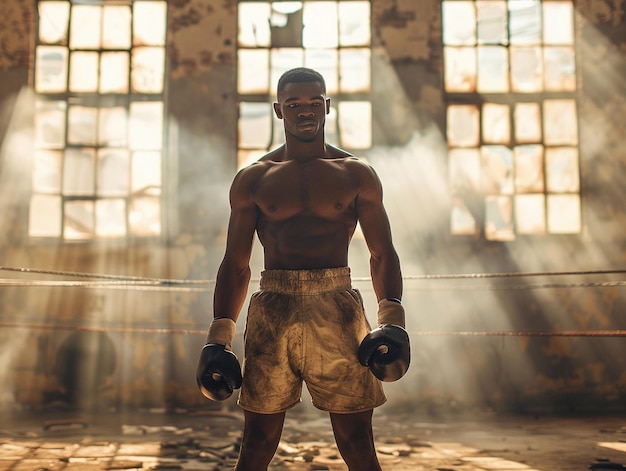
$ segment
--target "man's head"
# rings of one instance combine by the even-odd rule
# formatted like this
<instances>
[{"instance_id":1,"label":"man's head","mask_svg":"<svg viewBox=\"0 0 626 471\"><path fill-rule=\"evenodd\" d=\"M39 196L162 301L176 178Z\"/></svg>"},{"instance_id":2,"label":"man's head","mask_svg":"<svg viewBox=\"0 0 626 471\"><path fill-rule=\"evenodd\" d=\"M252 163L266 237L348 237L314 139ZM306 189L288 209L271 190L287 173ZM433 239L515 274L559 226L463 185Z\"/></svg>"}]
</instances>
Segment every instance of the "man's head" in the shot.
<instances>
[{"instance_id":1,"label":"man's head","mask_svg":"<svg viewBox=\"0 0 626 471\"><path fill-rule=\"evenodd\" d=\"M297 83L316 82L320 83L324 94L326 93L326 85L323 76L318 72L312 69L303 67L298 67L287 71L280 77L277 86L277 95L279 95L284 89L287 84L292 83Z\"/></svg>"}]
</instances>

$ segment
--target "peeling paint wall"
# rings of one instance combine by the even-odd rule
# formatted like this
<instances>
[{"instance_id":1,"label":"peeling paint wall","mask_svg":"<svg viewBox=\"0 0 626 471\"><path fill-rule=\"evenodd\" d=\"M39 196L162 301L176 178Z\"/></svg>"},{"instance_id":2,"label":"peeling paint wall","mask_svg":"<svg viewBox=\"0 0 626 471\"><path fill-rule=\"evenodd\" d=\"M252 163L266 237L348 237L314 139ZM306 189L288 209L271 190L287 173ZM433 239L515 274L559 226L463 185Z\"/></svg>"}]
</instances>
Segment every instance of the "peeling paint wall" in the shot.
<instances>
[{"instance_id":1,"label":"peeling paint wall","mask_svg":"<svg viewBox=\"0 0 626 471\"><path fill-rule=\"evenodd\" d=\"M442 74L441 16L439 0L372 0L373 56L374 149L365 155L377 169L386 188L385 196L405 274L550 272L623 269L626 260L625 155L622 139L626 136L626 0L577 0L577 60L579 65L581 160L585 230L581 237L545 237L498 243L449 237L446 147L444 136L445 101ZM33 40L34 2L4 0L0 6L0 188L7 210L0 226L0 266L167 279L209 280L214 278L223 250L228 207L227 194L236 163L237 100L236 79L237 3L233 0L169 0L167 93L168 133L166 240L134 246L79 246L31 245L23 239L29 184L27 138L19 152L7 151L17 125L25 128L32 119L32 99L28 93ZM436 333L455 331L535 332L626 329L624 288L618 275L588 276L498 280L406 280L405 296L413 347L412 367L403 381L385 386L392 402L437 413L476 408L530 412L538 410L603 410L624 407L626 386L624 338L529 336L449 336ZM207 404L194 385L195 363L211 313L211 284L204 290L101 289L0 286L0 342L0 405L17 403L34 406L71 398L83 407L106 404L115 407L198 407ZM356 276L368 276L368 252L363 240L355 240L349 256ZM64 279L51 274L4 273L5 277L30 281ZM72 386L72 367L90 379L87 386ZM358 284L370 309L376 304L370 286ZM242 315L234 349L241 354ZM256 274L262 265L256 248L252 266ZM67 359L85 356L87 363Z\"/></svg>"}]
</instances>

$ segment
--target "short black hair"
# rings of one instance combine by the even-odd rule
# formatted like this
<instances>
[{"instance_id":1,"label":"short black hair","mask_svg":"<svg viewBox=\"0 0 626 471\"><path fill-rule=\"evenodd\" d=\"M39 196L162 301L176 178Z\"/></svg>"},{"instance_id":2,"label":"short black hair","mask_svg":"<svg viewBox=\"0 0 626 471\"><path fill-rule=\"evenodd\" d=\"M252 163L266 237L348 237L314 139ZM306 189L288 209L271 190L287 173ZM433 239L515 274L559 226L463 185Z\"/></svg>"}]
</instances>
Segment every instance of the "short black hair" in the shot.
<instances>
[{"instance_id":1,"label":"short black hair","mask_svg":"<svg viewBox=\"0 0 626 471\"><path fill-rule=\"evenodd\" d=\"M318 82L321 84L324 94L326 93L326 84L322 75L318 72L312 69L304 67L297 67L289 70L282 74L277 85L277 94L284 90L285 86L289 83L295 83Z\"/></svg>"}]
</instances>

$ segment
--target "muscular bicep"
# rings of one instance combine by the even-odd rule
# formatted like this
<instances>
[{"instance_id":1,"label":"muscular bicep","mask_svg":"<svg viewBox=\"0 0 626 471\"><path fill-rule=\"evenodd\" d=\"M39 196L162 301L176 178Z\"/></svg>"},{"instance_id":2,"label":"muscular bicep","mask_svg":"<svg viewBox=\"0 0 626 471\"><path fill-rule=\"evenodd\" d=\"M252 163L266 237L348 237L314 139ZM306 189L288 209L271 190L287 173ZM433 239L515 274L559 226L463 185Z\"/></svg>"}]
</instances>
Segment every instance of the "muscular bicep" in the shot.
<instances>
[{"instance_id":1,"label":"muscular bicep","mask_svg":"<svg viewBox=\"0 0 626 471\"><path fill-rule=\"evenodd\" d=\"M228 225L227 239L225 257L236 266L247 266L251 253L253 240L257 222L257 208L249 192L239 182L235 181L231 189L230 198L230 204L231 210Z\"/></svg>"},{"instance_id":2,"label":"muscular bicep","mask_svg":"<svg viewBox=\"0 0 626 471\"><path fill-rule=\"evenodd\" d=\"M366 172L363 171L360 183L359 194L357 198L357 213L360 226L370 251L374 257L381 257L388 251L393 251L392 237L389 219L383 204L383 193L381 183L374 171L370 169Z\"/></svg>"}]
</instances>

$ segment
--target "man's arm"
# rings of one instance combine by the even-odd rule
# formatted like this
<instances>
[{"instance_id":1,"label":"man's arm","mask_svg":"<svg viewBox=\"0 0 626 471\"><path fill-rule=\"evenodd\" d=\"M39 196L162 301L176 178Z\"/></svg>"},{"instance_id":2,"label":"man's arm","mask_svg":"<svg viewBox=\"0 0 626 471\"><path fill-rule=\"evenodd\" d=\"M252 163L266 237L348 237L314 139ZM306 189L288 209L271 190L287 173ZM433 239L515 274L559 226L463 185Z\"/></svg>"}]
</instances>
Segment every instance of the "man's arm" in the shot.
<instances>
[{"instance_id":1,"label":"man's arm","mask_svg":"<svg viewBox=\"0 0 626 471\"><path fill-rule=\"evenodd\" d=\"M383 204L383 192L381 183L373 168L368 165L359 162L359 193L357 199L357 214L361 228L370 252L370 268L373 286L378 301L387 298L401 299L403 287L399 258L392 241L392 235L389 220Z\"/></svg>"}]
</instances>

